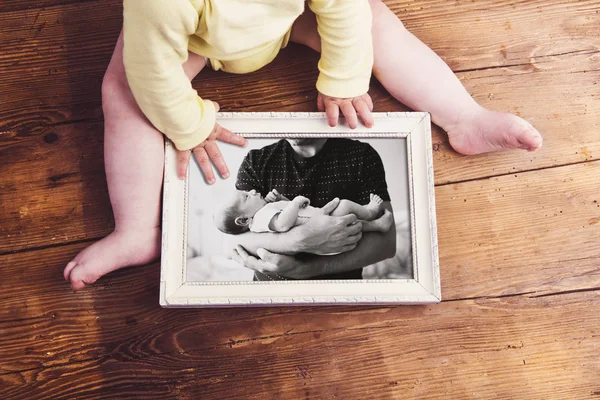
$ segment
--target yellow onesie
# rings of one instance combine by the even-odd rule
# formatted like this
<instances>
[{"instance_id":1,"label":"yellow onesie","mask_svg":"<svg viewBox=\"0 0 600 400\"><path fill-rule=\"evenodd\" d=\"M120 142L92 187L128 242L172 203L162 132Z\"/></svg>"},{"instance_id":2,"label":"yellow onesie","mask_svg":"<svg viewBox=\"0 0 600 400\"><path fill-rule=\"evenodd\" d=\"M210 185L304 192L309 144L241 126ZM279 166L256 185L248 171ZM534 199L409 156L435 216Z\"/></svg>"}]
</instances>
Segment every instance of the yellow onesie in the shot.
<instances>
[{"instance_id":1,"label":"yellow onesie","mask_svg":"<svg viewBox=\"0 0 600 400\"><path fill-rule=\"evenodd\" d=\"M213 104L200 98L183 71L182 64L188 59L188 50L207 58L212 68L234 73L247 73L257 70L273 60L281 48L286 46L294 22L304 10L305 0L124 0L124 61L127 79L136 101L147 118L181 150L193 148L205 140L215 126L215 110ZM320 73L316 85L319 92L330 96L346 98L359 96L367 92L373 63L371 31L371 11L367 0L307 0L307 4L317 17L318 29L321 39L322 54L318 65Z\"/></svg>"}]
</instances>

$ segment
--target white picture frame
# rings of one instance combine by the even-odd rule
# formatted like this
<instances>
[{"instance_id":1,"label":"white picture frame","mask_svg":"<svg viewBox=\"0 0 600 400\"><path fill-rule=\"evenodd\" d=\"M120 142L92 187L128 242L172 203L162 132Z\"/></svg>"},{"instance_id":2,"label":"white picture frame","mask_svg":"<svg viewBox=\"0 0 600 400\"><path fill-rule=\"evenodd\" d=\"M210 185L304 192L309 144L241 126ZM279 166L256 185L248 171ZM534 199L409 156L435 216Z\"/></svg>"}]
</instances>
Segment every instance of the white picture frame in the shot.
<instances>
[{"instance_id":1,"label":"white picture frame","mask_svg":"<svg viewBox=\"0 0 600 400\"><path fill-rule=\"evenodd\" d=\"M431 122L429 113L413 112L373 113L375 124L371 129L361 126L353 130L343 123L334 128L329 127L324 113L223 113L218 113L218 121L223 127L247 137L250 143L257 138L284 138L307 137L349 138L360 140L392 139L405 141L405 154L398 154L398 159L406 159L408 202L407 220L410 239L411 276L389 279L338 280L245 281L193 281L188 279L188 238L190 211L190 171L185 181L176 177L176 153L173 145L168 139L165 144L165 161L162 222L162 245L160 287L160 306L165 307L215 307L295 305L368 304L413 304L436 303L441 301L431 134ZM225 181L235 181L236 174L224 149L227 145L221 145L224 156L232 171L232 177ZM196 177L192 182L201 182L210 191L210 186ZM189 171L199 167L191 162Z\"/></svg>"}]
</instances>

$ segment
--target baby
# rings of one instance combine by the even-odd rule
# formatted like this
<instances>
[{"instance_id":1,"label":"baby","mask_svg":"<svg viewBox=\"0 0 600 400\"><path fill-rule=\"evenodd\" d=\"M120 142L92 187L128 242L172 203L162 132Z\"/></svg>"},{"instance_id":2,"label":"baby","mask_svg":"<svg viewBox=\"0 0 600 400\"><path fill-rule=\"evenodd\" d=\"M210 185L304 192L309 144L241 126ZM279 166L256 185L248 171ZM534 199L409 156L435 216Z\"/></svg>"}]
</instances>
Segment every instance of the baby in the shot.
<instances>
[{"instance_id":1,"label":"baby","mask_svg":"<svg viewBox=\"0 0 600 400\"><path fill-rule=\"evenodd\" d=\"M447 65L427 46L406 30L395 14L381 0L124 0L123 28L102 83L102 94L105 132L104 145L106 177L115 220L115 229L110 235L83 250L64 268L64 278L70 281L73 289L81 289L107 273L129 265L143 265L157 258L160 252L160 204L164 158L164 136L172 140L178 150L178 176L184 179L191 154L195 156L208 183L216 182L210 161L225 179L230 174L216 141L245 146L246 140L222 127L216 121L217 104L199 97L190 82L205 66L231 73L249 73L269 64L289 41L307 46L320 53L319 76L316 82L318 110L325 111L329 125L335 126L341 114L350 128L357 128L360 119L367 128L373 126L373 103L368 93L372 73L392 96L413 110L429 112L434 123L447 132L451 146L461 154L474 154L516 148L534 151L542 145L541 135L529 123L515 115L488 110L476 103ZM337 237L349 232L338 230Z\"/></svg>"},{"instance_id":2,"label":"baby","mask_svg":"<svg viewBox=\"0 0 600 400\"><path fill-rule=\"evenodd\" d=\"M296 196L292 201L286 198L273 189L264 199L255 189L250 191L236 191L231 198L216 208L213 217L219 231L230 234L239 234L249 230L256 233L267 232L286 232L295 226L305 224L311 217L324 213L320 208L311 207L309 199L303 196ZM364 206L342 198L330 216L341 216L353 214L362 220L362 232L386 232L390 229L393 219L390 212L381 208L382 200L378 195L370 194L370 203Z\"/></svg>"}]
</instances>

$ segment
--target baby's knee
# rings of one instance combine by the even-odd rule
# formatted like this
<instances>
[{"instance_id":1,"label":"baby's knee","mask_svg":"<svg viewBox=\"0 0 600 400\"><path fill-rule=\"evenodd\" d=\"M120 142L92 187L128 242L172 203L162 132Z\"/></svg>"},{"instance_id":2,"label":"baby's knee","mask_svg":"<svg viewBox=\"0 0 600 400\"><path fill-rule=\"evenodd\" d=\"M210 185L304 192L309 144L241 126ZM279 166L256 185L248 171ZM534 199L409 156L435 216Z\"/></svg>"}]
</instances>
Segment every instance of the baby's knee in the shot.
<instances>
[{"instance_id":1,"label":"baby's knee","mask_svg":"<svg viewBox=\"0 0 600 400\"><path fill-rule=\"evenodd\" d=\"M112 111L120 112L121 106L120 106L124 101L132 99L133 97L126 78L124 70L118 70L120 69L109 66L103 78L101 88L102 107L105 115L110 115Z\"/></svg>"},{"instance_id":2,"label":"baby's knee","mask_svg":"<svg viewBox=\"0 0 600 400\"><path fill-rule=\"evenodd\" d=\"M129 88L127 82L124 70L120 70L117 68L109 66L103 78L101 88L103 100L105 96L114 96L117 92L122 91Z\"/></svg>"}]
</instances>

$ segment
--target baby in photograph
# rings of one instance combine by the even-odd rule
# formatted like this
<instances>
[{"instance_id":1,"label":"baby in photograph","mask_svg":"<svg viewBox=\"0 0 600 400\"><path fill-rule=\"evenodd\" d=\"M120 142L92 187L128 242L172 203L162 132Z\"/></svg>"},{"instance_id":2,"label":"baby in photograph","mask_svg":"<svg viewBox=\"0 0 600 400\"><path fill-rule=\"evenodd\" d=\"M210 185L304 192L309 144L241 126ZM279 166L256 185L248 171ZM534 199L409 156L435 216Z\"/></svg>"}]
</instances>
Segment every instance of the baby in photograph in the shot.
<instances>
[{"instance_id":1,"label":"baby in photograph","mask_svg":"<svg viewBox=\"0 0 600 400\"><path fill-rule=\"evenodd\" d=\"M291 201L273 189L264 198L256 190L246 191L237 191L226 201L220 204L215 210L213 217L215 224L220 231L229 234L239 234L249 231L258 233L267 232L286 232L296 226L304 224L312 217L323 213L322 209L310 206L310 200L303 196L297 196ZM335 216L356 215L362 223L362 232L387 232L393 223L393 219L389 211L383 209L381 205L383 201L378 195L370 194L370 202L366 205L361 205L345 199L341 199L338 205L330 215Z\"/></svg>"}]
</instances>

